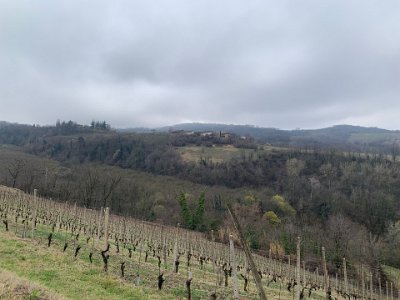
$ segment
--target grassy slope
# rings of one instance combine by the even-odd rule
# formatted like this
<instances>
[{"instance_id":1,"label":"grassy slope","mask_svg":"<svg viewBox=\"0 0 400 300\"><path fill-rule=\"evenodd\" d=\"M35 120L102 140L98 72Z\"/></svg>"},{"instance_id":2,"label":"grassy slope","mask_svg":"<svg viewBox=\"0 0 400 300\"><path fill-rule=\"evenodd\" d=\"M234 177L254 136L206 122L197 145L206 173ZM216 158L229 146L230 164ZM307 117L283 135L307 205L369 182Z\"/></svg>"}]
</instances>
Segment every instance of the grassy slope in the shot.
<instances>
[{"instance_id":1,"label":"grassy slope","mask_svg":"<svg viewBox=\"0 0 400 300\"><path fill-rule=\"evenodd\" d=\"M122 280L116 276L111 275L107 275L99 271L98 266L90 264L81 259L76 260L72 257L52 248L49 249L43 245L16 237L11 233L7 233L2 230L0 232L0 269L15 273L19 277L23 277L31 282L45 287L51 292L60 294L71 299L176 299L176 296L167 292L159 292L155 289L151 289L143 287L134 287L133 283ZM15 296L18 292L14 292Z\"/></svg>"},{"instance_id":2,"label":"grassy slope","mask_svg":"<svg viewBox=\"0 0 400 300\"><path fill-rule=\"evenodd\" d=\"M49 249L46 245L46 228L40 225L34 241L28 238L24 239L15 236L13 227L7 233L2 226L0 230L0 281L2 281L2 274L7 274L8 278L15 278L24 283L11 285L2 293L7 296L2 297L0 292L0 299L113 299L187 299L184 285L186 270L183 264L178 275L165 269L166 281L163 291L158 291L156 284L156 276L157 264L155 259L150 257L148 263L142 263L141 272L141 287L134 287L132 274L125 280L115 275L118 271L112 268L108 274L104 274L98 255L94 260L94 264L90 264L87 258L87 254L80 253L77 259L73 258L73 247L69 247L65 253L61 252L63 235L55 234L53 244ZM193 269L192 299L208 299L210 287L214 286L215 278L209 265L205 272L197 268ZM292 294L287 292L285 284L272 283L270 287L265 287L269 299L278 299L287 300L292 299ZM231 279L229 279L230 284L229 288L219 287L218 291L219 299L231 299L232 290ZM257 299L254 282L250 282L250 293L241 292L241 299ZM313 299L323 299L321 294L313 293ZM25 291L22 298L18 298L20 295L21 287ZM138 253L134 252L133 260L138 260ZM239 287L243 287L243 281L239 279ZM121 258L116 258L115 265Z\"/></svg>"},{"instance_id":3,"label":"grassy slope","mask_svg":"<svg viewBox=\"0 0 400 300\"><path fill-rule=\"evenodd\" d=\"M183 160L187 162L199 162L201 158L217 163L228 161L231 159L236 158L243 156L249 157L249 156L256 151L252 149L237 148L231 145L226 145L222 146L205 147L197 146L193 146L177 147L175 148L180 154ZM266 152L277 151L285 151L285 148L281 148L270 146L264 145L262 150L257 150L260 151Z\"/></svg>"},{"instance_id":4,"label":"grassy slope","mask_svg":"<svg viewBox=\"0 0 400 300\"><path fill-rule=\"evenodd\" d=\"M165 275L166 281L162 292L158 291L156 284L158 273L157 259L150 255L147 262L144 262L144 253L140 254L137 250L132 252L132 258L128 259L128 251L123 247L118 254L113 243L111 250L109 273L104 273L99 252L99 245L94 245L93 265L89 263L88 255L92 248L92 243L88 244L84 235L77 240L69 233L57 229L53 234L53 240L51 247L47 247L47 238L52 228L42 224L37 225L34 242L29 238L21 238L23 227L21 222L16 226L13 215L8 215L9 231L6 233L4 225L0 226L0 271L14 272L11 276L24 278L29 281L28 286L40 285L40 288L27 289L26 295L45 289L69 299L186 299L185 283L187 274L187 268L183 258L179 273L172 272L173 257L169 255L166 269L162 266L161 270ZM212 272L212 266L208 263L202 271L198 261L194 259L192 270L193 274L192 291L193 300L208 299L208 296L216 287L219 299L231 299L232 291L232 279L229 279L229 287L216 286L216 274ZM292 295L286 291L285 283L273 283L265 289L270 299L277 299L280 293L280 299L291 299ZM254 283L251 280L248 293L241 291L241 299L258 299ZM140 266L141 284L139 288L134 286L133 282L138 266ZM121 261L126 261L125 281L119 277L120 272L119 265ZM74 251L78 243L83 247L75 259ZM61 251L67 238L69 245L66 251ZM322 295L314 293L313 298L320 299ZM243 287L243 280L239 278L239 287ZM16 289L9 287L8 292L13 293ZM265 285L269 278L263 279ZM51 297L45 297L41 299L51 299ZM5 299L10 299L9 294Z\"/></svg>"}]
</instances>

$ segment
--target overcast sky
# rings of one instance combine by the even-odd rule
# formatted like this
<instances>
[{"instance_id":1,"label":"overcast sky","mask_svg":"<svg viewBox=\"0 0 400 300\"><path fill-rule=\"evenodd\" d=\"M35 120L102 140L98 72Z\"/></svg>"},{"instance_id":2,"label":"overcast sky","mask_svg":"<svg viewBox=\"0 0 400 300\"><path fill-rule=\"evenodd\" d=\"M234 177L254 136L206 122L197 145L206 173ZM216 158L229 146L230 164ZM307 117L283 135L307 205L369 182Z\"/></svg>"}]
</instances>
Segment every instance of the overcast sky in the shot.
<instances>
[{"instance_id":1,"label":"overcast sky","mask_svg":"<svg viewBox=\"0 0 400 300\"><path fill-rule=\"evenodd\" d=\"M339 124L348 124L400 129L400 1L337 0L293 1L277 0L243 1L229 0L162 1L58 0L0 0L0 120L24 123L53 124L58 120L71 120L87 124L92 120L107 120L113 127L162 126L185 122L208 122L246 124L287 129L324 127Z\"/></svg>"}]
</instances>

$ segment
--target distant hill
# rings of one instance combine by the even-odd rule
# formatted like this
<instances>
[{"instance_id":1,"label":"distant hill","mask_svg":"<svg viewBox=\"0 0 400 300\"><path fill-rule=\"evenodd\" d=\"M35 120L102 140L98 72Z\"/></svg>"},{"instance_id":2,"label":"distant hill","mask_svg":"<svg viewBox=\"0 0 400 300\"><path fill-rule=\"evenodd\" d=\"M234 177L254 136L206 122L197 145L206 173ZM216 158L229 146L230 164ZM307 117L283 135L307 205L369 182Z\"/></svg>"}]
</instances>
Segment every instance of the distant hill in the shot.
<instances>
[{"instance_id":1,"label":"distant hill","mask_svg":"<svg viewBox=\"0 0 400 300\"><path fill-rule=\"evenodd\" d=\"M285 130L274 128L267 128L250 125L217 124L211 123L186 123L163 127L155 128L147 128L141 127L135 128L113 129L105 121L101 122L93 122L89 125L81 125L71 121L65 122L57 122L56 126L47 126L27 125L4 122L0 121L0 142L8 144L21 145L25 143L27 139L31 140L38 137L64 135L79 135L96 133L101 135L108 134L141 133L139 134L154 133L160 133L178 131L201 132L232 133L241 136L251 137L257 142L276 146L302 148L303 149L330 149L342 151L370 152L392 154L395 150L399 155L400 151L400 130L390 130L373 127L366 127L347 125L338 125L331 127L319 129L307 129Z\"/></svg>"},{"instance_id":2,"label":"distant hill","mask_svg":"<svg viewBox=\"0 0 400 300\"><path fill-rule=\"evenodd\" d=\"M256 139L263 141L267 141L277 143L286 143L290 141L290 131L287 131L274 128L268 128L258 127L251 125L241 125L223 124L201 123L186 123L165 127L159 128L156 130L163 131L175 130L198 131L218 131L233 133L244 136L248 135Z\"/></svg>"},{"instance_id":3,"label":"distant hill","mask_svg":"<svg viewBox=\"0 0 400 300\"><path fill-rule=\"evenodd\" d=\"M302 147L332 148L344 150L365 151L377 151L390 152L392 147L400 145L400 131L394 131L373 127L366 127L347 125L338 125L331 127L319 129L293 130L283 130L275 128L266 128L249 125L216 124L210 123L183 123L154 129L152 131L164 132L181 130L202 132L206 131L234 133L241 136L250 136L259 141L265 143L269 143L274 145ZM119 130L125 132L129 131L138 132L149 132L153 129L139 128L137 129L131 129Z\"/></svg>"}]
</instances>

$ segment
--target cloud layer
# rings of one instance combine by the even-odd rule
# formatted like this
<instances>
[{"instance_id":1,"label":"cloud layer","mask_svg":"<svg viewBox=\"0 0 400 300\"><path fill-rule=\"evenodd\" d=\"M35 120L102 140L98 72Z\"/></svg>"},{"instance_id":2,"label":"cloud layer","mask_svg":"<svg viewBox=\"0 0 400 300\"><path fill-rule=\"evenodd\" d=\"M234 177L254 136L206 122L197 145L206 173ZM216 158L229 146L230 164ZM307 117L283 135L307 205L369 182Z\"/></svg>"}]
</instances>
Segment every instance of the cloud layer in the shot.
<instances>
[{"instance_id":1,"label":"cloud layer","mask_svg":"<svg viewBox=\"0 0 400 300\"><path fill-rule=\"evenodd\" d=\"M266 1L207 0L201 1L172 0L164 1L97 1L0 0L0 120L28 123L52 124L58 119L88 123L93 119L106 120L116 127L160 126L189 121L235 123L284 128L313 128L345 123L399 129L398 118L400 111L400 2L396 0L382 1L348 0L326 1Z\"/></svg>"}]
</instances>

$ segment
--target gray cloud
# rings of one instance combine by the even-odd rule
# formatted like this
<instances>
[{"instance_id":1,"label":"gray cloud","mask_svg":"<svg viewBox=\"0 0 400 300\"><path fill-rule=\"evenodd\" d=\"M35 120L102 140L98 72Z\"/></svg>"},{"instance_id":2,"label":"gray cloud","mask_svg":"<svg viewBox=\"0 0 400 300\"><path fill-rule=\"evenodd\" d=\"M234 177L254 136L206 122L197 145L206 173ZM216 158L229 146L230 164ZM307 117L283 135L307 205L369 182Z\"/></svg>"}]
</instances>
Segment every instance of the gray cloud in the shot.
<instances>
[{"instance_id":1,"label":"gray cloud","mask_svg":"<svg viewBox=\"0 0 400 300\"><path fill-rule=\"evenodd\" d=\"M93 119L104 119L119 127L142 126L159 126L191 121L239 123L286 128L312 128L344 123L400 129L397 121L400 110L400 2L396 1L287 1L195 1L175 0L154 2L144 1L56 1L0 0L0 120L48 124L60 119L88 123Z\"/></svg>"}]
</instances>

